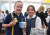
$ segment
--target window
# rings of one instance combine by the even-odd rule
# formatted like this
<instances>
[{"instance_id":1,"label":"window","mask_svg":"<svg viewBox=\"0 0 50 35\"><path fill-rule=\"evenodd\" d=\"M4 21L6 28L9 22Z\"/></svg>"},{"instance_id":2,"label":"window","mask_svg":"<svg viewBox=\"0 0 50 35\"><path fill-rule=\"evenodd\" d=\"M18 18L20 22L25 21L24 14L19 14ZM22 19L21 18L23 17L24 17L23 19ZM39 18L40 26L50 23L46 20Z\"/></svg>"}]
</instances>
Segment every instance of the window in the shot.
<instances>
[{"instance_id":1,"label":"window","mask_svg":"<svg viewBox=\"0 0 50 35\"><path fill-rule=\"evenodd\" d=\"M4 11L8 10L9 12L9 3L2 3L2 11L6 12Z\"/></svg>"},{"instance_id":2,"label":"window","mask_svg":"<svg viewBox=\"0 0 50 35\"><path fill-rule=\"evenodd\" d=\"M11 12L15 11L14 10L14 3L11 3Z\"/></svg>"},{"instance_id":3,"label":"window","mask_svg":"<svg viewBox=\"0 0 50 35\"><path fill-rule=\"evenodd\" d=\"M20 1L25 1L36 2L41 2L41 0L22 0Z\"/></svg>"},{"instance_id":4,"label":"window","mask_svg":"<svg viewBox=\"0 0 50 35\"><path fill-rule=\"evenodd\" d=\"M13 1L20 1L18 0L10 0Z\"/></svg>"},{"instance_id":5,"label":"window","mask_svg":"<svg viewBox=\"0 0 50 35\"><path fill-rule=\"evenodd\" d=\"M33 5L34 6L36 11L37 11L37 10L41 4L39 3L23 3L23 7L22 12L24 14L26 12L27 8L29 5Z\"/></svg>"}]
</instances>

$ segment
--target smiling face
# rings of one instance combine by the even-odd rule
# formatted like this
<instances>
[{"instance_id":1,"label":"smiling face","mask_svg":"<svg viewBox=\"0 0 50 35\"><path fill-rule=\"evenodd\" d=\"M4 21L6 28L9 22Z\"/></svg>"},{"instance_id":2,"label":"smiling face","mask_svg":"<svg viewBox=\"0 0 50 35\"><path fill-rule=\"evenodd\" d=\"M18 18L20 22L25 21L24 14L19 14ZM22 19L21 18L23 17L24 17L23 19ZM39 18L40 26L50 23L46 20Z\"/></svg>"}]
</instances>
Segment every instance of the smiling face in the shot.
<instances>
[{"instance_id":1,"label":"smiling face","mask_svg":"<svg viewBox=\"0 0 50 35\"><path fill-rule=\"evenodd\" d=\"M33 16L35 14L35 10L34 6L28 6L27 11L27 12L29 16Z\"/></svg>"},{"instance_id":2,"label":"smiling face","mask_svg":"<svg viewBox=\"0 0 50 35\"><path fill-rule=\"evenodd\" d=\"M14 7L14 8L15 13L19 13L17 14L21 13L23 4L21 2L17 2Z\"/></svg>"}]
</instances>

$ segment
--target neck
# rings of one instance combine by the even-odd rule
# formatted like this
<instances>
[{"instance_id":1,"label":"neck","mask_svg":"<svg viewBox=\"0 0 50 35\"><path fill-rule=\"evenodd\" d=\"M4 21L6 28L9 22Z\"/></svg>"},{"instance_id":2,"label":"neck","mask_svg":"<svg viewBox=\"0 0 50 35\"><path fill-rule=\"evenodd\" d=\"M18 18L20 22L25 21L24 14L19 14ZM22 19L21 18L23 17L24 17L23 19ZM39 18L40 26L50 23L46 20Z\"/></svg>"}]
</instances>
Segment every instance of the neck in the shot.
<instances>
[{"instance_id":1,"label":"neck","mask_svg":"<svg viewBox=\"0 0 50 35\"><path fill-rule=\"evenodd\" d=\"M15 13L15 14L19 16L21 14L19 13L13 12Z\"/></svg>"},{"instance_id":2,"label":"neck","mask_svg":"<svg viewBox=\"0 0 50 35\"><path fill-rule=\"evenodd\" d=\"M29 15L30 19L33 15Z\"/></svg>"}]
</instances>

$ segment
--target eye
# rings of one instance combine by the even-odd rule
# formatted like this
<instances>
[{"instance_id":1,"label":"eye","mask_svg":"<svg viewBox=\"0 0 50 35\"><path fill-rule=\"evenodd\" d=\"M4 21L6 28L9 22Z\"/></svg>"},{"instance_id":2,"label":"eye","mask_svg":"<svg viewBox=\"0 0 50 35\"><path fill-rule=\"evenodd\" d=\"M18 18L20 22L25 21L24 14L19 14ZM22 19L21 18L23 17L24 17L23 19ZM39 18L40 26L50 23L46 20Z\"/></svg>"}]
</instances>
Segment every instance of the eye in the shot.
<instances>
[{"instance_id":1,"label":"eye","mask_svg":"<svg viewBox=\"0 0 50 35\"><path fill-rule=\"evenodd\" d=\"M22 7L23 6L19 7L22 8Z\"/></svg>"},{"instance_id":2,"label":"eye","mask_svg":"<svg viewBox=\"0 0 50 35\"><path fill-rule=\"evenodd\" d=\"M35 11L32 9L28 9L28 11Z\"/></svg>"},{"instance_id":3,"label":"eye","mask_svg":"<svg viewBox=\"0 0 50 35\"><path fill-rule=\"evenodd\" d=\"M19 6L16 7L19 8Z\"/></svg>"}]
</instances>

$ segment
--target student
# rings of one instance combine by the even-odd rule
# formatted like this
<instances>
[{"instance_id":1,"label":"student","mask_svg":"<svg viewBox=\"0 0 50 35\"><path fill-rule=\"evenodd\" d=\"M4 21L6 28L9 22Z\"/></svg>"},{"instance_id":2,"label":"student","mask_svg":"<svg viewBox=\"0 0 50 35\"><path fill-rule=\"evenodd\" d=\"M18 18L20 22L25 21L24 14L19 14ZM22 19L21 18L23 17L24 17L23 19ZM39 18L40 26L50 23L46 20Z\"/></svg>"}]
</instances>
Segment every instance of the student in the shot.
<instances>
[{"instance_id":1,"label":"student","mask_svg":"<svg viewBox=\"0 0 50 35\"><path fill-rule=\"evenodd\" d=\"M4 14L2 12L0 8L0 23L4 22L3 21ZM1 30L0 30L1 33L3 31Z\"/></svg>"},{"instance_id":2,"label":"student","mask_svg":"<svg viewBox=\"0 0 50 35\"><path fill-rule=\"evenodd\" d=\"M13 19L16 19L17 23L16 21L16 25L12 27L8 27L6 30L6 35L23 35L22 27L21 29L19 26L19 22L24 21L24 17L21 13L23 5L24 4L20 1L16 1L15 6L14 4L14 9L13 13L8 14L5 19L3 23L5 24L9 24ZM12 16L13 16L13 17L12 18Z\"/></svg>"},{"instance_id":3,"label":"student","mask_svg":"<svg viewBox=\"0 0 50 35\"><path fill-rule=\"evenodd\" d=\"M6 18L7 14L9 14L9 11L8 10L4 11L6 12L5 16Z\"/></svg>"},{"instance_id":4,"label":"student","mask_svg":"<svg viewBox=\"0 0 50 35\"><path fill-rule=\"evenodd\" d=\"M48 12L48 16L47 16L46 20L48 24L47 31L47 35L50 35L50 7L47 12Z\"/></svg>"},{"instance_id":5,"label":"student","mask_svg":"<svg viewBox=\"0 0 50 35\"><path fill-rule=\"evenodd\" d=\"M40 18L42 22L42 27L45 28L45 24L47 28L47 23L45 17L45 15L43 11L44 11L44 6L40 6L37 12L36 13L37 16L40 17Z\"/></svg>"},{"instance_id":6,"label":"student","mask_svg":"<svg viewBox=\"0 0 50 35\"><path fill-rule=\"evenodd\" d=\"M30 35L31 28L35 28L39 30L42 29L41 19L35 15L36 11L35 12L35 7L33 5L29 5L31 6L28 6L27 11L28 16L26 18L27 25L26 28L26 35Z\"/></svg>"}]
</instances>

